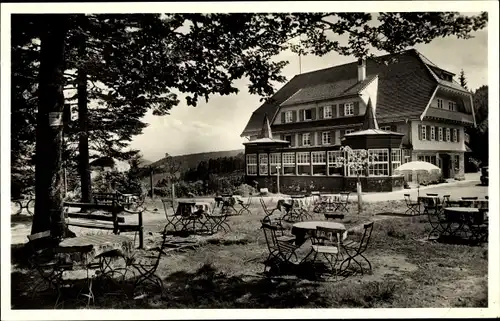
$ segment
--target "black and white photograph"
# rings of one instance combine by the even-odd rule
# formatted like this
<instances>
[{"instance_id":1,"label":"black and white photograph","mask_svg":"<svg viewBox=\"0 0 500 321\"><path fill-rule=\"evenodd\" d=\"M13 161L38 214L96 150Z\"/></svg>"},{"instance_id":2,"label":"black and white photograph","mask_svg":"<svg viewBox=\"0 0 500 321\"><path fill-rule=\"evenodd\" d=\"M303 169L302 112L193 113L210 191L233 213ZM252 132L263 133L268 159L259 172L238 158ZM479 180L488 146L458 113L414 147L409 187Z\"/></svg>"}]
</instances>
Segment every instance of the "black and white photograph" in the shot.
<instances>
[{"instance_id":1,"label":"black and white photograph","mask_svg":"<svg viewBox=\"0 0 500 321\"><path fill-rule=\"evenodd\" d=\"M253 2L76 3L2 4L1 46L2 250L2 319L150 319L272 318L435 317L499 317L498 122L498 7L495 1Z\"/></svg>"}]
</instances>

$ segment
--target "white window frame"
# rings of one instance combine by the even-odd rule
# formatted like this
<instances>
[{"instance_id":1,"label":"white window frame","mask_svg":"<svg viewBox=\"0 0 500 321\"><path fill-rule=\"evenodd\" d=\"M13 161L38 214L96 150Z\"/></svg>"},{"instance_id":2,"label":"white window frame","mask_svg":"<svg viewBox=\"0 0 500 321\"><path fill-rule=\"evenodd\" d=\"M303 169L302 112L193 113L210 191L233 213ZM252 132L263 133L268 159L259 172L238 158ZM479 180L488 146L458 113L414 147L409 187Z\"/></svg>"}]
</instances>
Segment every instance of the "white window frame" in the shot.
<instances>
[{"instance_id":1,"label":"white window frame","mask_svg":"<svg viewBox=\"0 0 500 321\"><path fill-rule=\"evenodd\" d=\"M430 139L431 141L435 141L436 140L435 137L436 139L435 134L435 126L431 126L430 135L431 135Z\"/></svg>"},{"instance_id":2,"label":"white window frame","mask_svg":"<svg viewBox=\"0 0 500 321\"><path fill-rule=\"evenodd\" d=\"M453 130L453 142L458 142L458 130L459 129L455 128Z\"/></svg>"},{"instance_id":3,"label":"white window frame","mask_svg":"<svg viewBox=\"0 0 500 321\"><path fill-rule=\"evenodd\" d=\"M422 125L421 128L421 136L422 140L427 140L427 127L426 125Z\"/></svg>"},{"instance_id":4,"label":"white window frame","mask_svg":"<svg viewBox=\"0 0 500 321\"><path fill-rule=\"evenodd\" d=\"M322 132L321 136L322 144L323 145L330 145L332 143L331 138L331 132L329 131L325 132ZM326 138L328 139L325 139Z\"/></svg>"},{"instance_id":5,"label":"white window frame","mask_svg":"<svg viewBox=\"0 0 500 321\"><path fill-rule=\"evenodd\" d=\"M293 112L295 111L286 111L285 114L285 123L292 123L293 121Z\"/></svg>"},{"instance_id":6,"label":"white window frame","mask_svg":"<svg viewBox=\"0 0 500 321\"><path fill-rule=\"evenodd\" d=\"M449 101L448 104L448 109L451 111L455 111L456 103L452 101Z\"/></svg>"},{"instance_id":7,"label":"white window frame","mask_svg":"<svg viewBox=\"0 0 500 321\"><path fill-rule=\"evenodd\" d=\"M438 129L438 139L439 141L443 141L443 129L444 128L440 127Z\"/></svg>"},{"instance_id":8,"label":"white window frame","mask_svg":"<svg viewBox=\"0 0 500 321\"><path fill-rule=\"evenodd\" d=\"M443 100L438 98L437 100L437 104L438 108L442 109L443 107Z\"/></svg>"},{"instance_id":9,"label":"white window frame","mask_svg":"<svg viewBox=\"0 0 500 321\"><path fill-rule=\"evenodd\" d=\"M316 152L311 152L311 173L312 175L321 176L325 176L327 173L328 168L326 166L327 162L326 161L326 152L324 151L314 151ZM325 170L325 174L315 174L314 171L314 166L317 165L323 165L323 166Z\"/></svg>"},{"instance_id":10,"label":"white window frame","mask_svg":"<svg viewBox=\"0 0 500 321\"><path fill-rule=\"evenodd\" d=\"M400 149L392 149L391 152L391 159L392 173L393 177L395 175L394 173L395 169L401 165L402 161L402 150Z\"/></svg>"},{"instance_id":11,"label":"white window frame","mask_svg":"<svg viewBox=\"0 0 500 321\"><path fill-rule=\"evenodd\" d=\"M299 170L300 167L303 166L309 166L309 172L311 171L311 167L310 169L311 163L311 156L310 152L297 152L296 156L297 158L297 167L296 172L298 176L310 176L310 172L309 174L301 174Z\"/></svg>"},{"instance_id":12,"label":"white window frame","mask_svg":"<svg viewBox=\"0 0 500 321\"><path fill-rule=\"evenodd\" d=\"M391 131L391 126L384 126L380 127L380 130L389 131Z\"/></svg>"},{"instance_id":13,"label":"white window frame","mask_svg":"<svg viewBox=\"0 0 500 321\"><path fill-rule=\"evenodd\" d=\"M446 142L450 142L451 140L451 133L450 128L446 128Z\"/></svg>"},{"instance_id":14,"label":"white window frame","mask_svg":"<svg viewBox=\"0 0 500 321\"><path fill-rule=\"evenodd\" d=\"M291 176L296 174L296 166L295 162L296 156L294 152L289 152L287 153L283 153L282 156L282 174L285 175ZM294 172L289 174L285 174L285 167L292 168L293 168Z\"/></svg>"},{"instance_id":15,"label":"white window frame","mask_svg":"<svg viewBox=\"0 0 500 321\"><path fill-rule=\"evenodd\" d=\"M337 160L337 159L341 157L343 158L344 157L344 153L341 151L337 151L328 151L327 154L328 168L327 170L328 176L342 176L342 174L331 174L329 173L329 169L333 167L333 168L337 168L338 163L339 164L343 165L343 163Z\"/></svg>"},{"instance_id":16,"label":"white window frame","mask_svg":"<svg viewBox=\"0 0 500 321\"><path fill-rule=\"evenodd\" d=\"M323 111L323 118L332 118L333 116L333 107L330 105L326 106L324 106ZM329 112L326 111L328 110Z\"/></svg>"},{"instance_id":17,"label":"white window frame","mask_svg":"<svg viewBox=\"0 0 500 321\"><path fill-rule=\"evenodd\" d=\"M257 162L257 154L247 154L246 157L246 171L248 176L257 176L258 171Z\"/></svg>"},{"instance_id":18,"label":"white window frame","mask_svg":"<svg viewBox=\"0 0 500 321\"><path fill-rule=\"evenodd\" d=\"M276 176L278 172L277 168L277 164L281 166L281 153L270 153L269 156L269 161L270 175L272 175Z\"/></svg>"},{"instance_id":19,"label":"white window frame","mask_svg":"<svg viewBox=\"0 0 500 321\"><path fill-rule=\"evenodd\" d=\"M302 146L311 146L311 134L309 133L303 133L302 136ZM306 139L307 137L307 141Z\"/></svg>"},{"instance_id":20,"label":"white window frame","mask_svg":"<svg viewBox=\"0 0 500 321\"><path fill-rule=\"evenodd\" d=\"M259 175L261 176L265 176L269 175L269 158L267 153L262 153L264 154L258 154L259 160Z\"/></svg>"},{"instance_id":21,"label":"white window frame","mask_svg":"<svg viewBox=\"0 0 500 321\"><path fill-rule=\"evenodd\" d=\"M368 152L371 159L368 168L368 176L388 176L389 174L389 157L392 157L389 153L389 149L369 149ZM381 152L384 153L387 158L386 160L381 160L380 156L379 158ZM380 174L380 172L386 170L388 174ZM376 158L372 158L374 153L378 156ZM380 169L380 165L386 165L381 167Z\"/></svg>"},{"instance_id":22,"label":"white window frame","mask_svg":"<svg viewBox=\"0 0 500 321\"><path fill-rule=\"evenodd\" d=\"M344 104L344 115L346 116L350 116L354 115L354 104L353 102L349 102Z\"/></svg>"},{"instance_id":23,"label":"white window frame","mask_svg":"<svg viewBox=\"0 0 500 321\"><path fill-rule=\"evenodd\" d=\"M312 109L308 108L309 109L304 109L303 112L303 117L304 121L308 121L312 120ZM309 112L310 110L311 118L306 118L306 113L308 110Z\"/></svg>"}]
</instances>

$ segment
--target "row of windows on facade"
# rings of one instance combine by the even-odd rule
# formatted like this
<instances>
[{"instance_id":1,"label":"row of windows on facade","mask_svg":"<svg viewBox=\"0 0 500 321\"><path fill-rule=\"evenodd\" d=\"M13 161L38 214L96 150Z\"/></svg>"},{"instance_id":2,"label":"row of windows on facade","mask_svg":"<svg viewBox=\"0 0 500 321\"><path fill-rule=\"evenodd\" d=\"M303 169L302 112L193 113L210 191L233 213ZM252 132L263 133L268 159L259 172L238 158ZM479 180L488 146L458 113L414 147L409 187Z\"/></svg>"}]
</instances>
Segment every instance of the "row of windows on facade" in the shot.
<instances>
[{"instance_id":1,"label":"row of windows on facade","mask_svg":"<svg viewBox=\"0 0 500 321\"><path fill-rule=\"evenodd\" d=\"M327 145L334 144L335 140L334 136L330 130L326 132L321 132L317 134L321 136L319 136L318 145ZM316 145L314 139L316 133L301 133L300 146L311 146ZM285 134L282 139L289 141L293 145L294 141L291 134ZM349 134L355 131L355 129L346 129L344 135ZM392 126L384 126L379 129L384 130L390 131Z\"/></svg>"},{"instance_id":2,"label":"row of windows on facade","mask_svg":"<svg viewBox=\"0 0 500 321\"><path fill-rule=\"evenodd\" d=\"M460 142L459 136L459 132L457 128L452 128L454 129L433 126L421 125L420 133L419 138L421 140L442 141L451 142ZM444 131L444 137L442 136ZM437 130L437 135L436 133Z\"/></svg>"},{"instance_id":3,"label":"row of windows on facade","mask_svg":"<svg viewBox=\"0 0 500 321\"><path fill-rule=\"evenodd\" d=\"M448 104L448 110L453 111L457 110L456 109L456 103L451 101L449 101ZM438 108L443 109L443 100L441 99L437 99L437 104Z\"/></svg>"},{"instance_id":4,"label":"row of windows on facade","mask_svg":"<svg viewBox=\"0 0 500 321\"><path fill-rule=\"evenodd\" d=\"M417 160L419 161L423 161L431 163L441 168L442 168L441 160L440 158L435 156L436 155L417 155ZM460 163L460 156L458 155L454 155L453 158L453 165L455 169L459 169Z\"/></svg>"},{"instance_id":5,"label":"row of windows on facade","mask_svg":"<svg viewBox=\"0 0 500 321\"><path fill-rule=\"evenodd\" d=\"M308 108L310 109L292 110L282 112L282 123L290 123L297 121L296 111L299 113L299 120L301 121L316 120L316 108ZM318 115L320 119L327 119L337 117L337 105L331 105L319 107ZM352 116L356 115L356 107L359 106L357 102L347 102L349 103L339 104L339 110L340 116Z\"/></svg>"},{"instance_id":6,"label":"row of windows on facade","mask_svg":"<svg viewBox=\"0 0 500 321\"><path fill-rule=\"evenodd\" d=\"M246 163L247 175L277 175L279 170L280 175L293 175L338 176L348 174L345 176L356 176L356 172L347 164L342 161L347 158L343 151L316 151L312 152L295 152L260 154L246 154ZM370 161L368 171L369 176L389 176L389 149L368 149ZM391 158L392 172L403 163L410 161L410 151L405 149L391 149ZM353 153L357 153L363 150L354 150Z\"/></svg>"}]
</instances>

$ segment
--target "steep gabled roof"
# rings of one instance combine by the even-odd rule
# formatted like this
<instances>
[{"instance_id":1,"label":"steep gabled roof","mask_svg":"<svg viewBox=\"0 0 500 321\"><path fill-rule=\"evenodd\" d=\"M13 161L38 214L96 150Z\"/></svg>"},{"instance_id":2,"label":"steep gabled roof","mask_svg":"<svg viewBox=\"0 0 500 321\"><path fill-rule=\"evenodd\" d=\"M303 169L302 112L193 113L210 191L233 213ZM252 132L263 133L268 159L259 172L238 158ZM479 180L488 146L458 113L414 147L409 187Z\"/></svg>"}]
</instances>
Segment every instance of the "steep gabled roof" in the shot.
<instances>
[{"instance_id":1,"label":"steep gabled roof","mask_svg":"<svg viewBox=\"0 0 500 321\"><path fill-rule=\"evenodd\" d=\"M389 121L393 119L400 119L418 117L425 109L437 85L437 81L416 50L412 49L398 54L380 56L379 60L396 60L388 64L381 63L371 59L367 59L366 64L367 79L376 75L379 77L377 101L377 117L379 121ZM272 121L279 109L281 104L287 100L301 89L330 84L357 79L357 62L350 63L297 75L293 78L275 94L270 102L266 102L254 111L241 136L259 133L263 119L266 112Z\"/></svg>"}]
</instances>

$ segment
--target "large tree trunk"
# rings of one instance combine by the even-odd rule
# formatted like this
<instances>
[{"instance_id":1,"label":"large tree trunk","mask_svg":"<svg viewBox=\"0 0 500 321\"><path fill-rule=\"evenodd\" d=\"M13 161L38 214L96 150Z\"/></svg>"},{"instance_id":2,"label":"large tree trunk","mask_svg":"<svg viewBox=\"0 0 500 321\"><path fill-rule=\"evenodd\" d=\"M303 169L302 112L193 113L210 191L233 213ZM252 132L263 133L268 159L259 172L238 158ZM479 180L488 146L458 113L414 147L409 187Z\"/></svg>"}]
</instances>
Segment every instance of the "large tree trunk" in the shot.
<instances>
[{"instance_id":1,"label":"large tree trunk","mask_svg":"<svg viewBox=\"0 0 500 321\"><path fill-rule=\"evenodd\" d=\"M37 117L36 140L36 158L35 189L36 196L35 207L32 229L32 234L50 229L53 236L58 237L65 237L66 229L62 206L63 194L62 145L64 96L63 93L64 79L63 75L65 58L64 57L65 51L64 44L68 26L68 16L61 14L44 14L46 29L42 31L41 42L39 84L39 104Z\"/></svg>"},{"instance_id":2,"label":"large tree trunk","mask_svg":"<svg viewBox=\"0 0 500 321\"><path fill-rule=\"evenodd\" d=\"M81 198L82 202L91 202L91 177L89 161L89 153L88 130L87 123L88 125L88 112L87 89L87 74L85 66L81 65L78 69L78 84L77 91L78 101L79 135L79 170L81 186ZM83 33L80 39L79 56L81 60L79 61L86 61L86 37Z\"/></svg>"}]
</instances>

